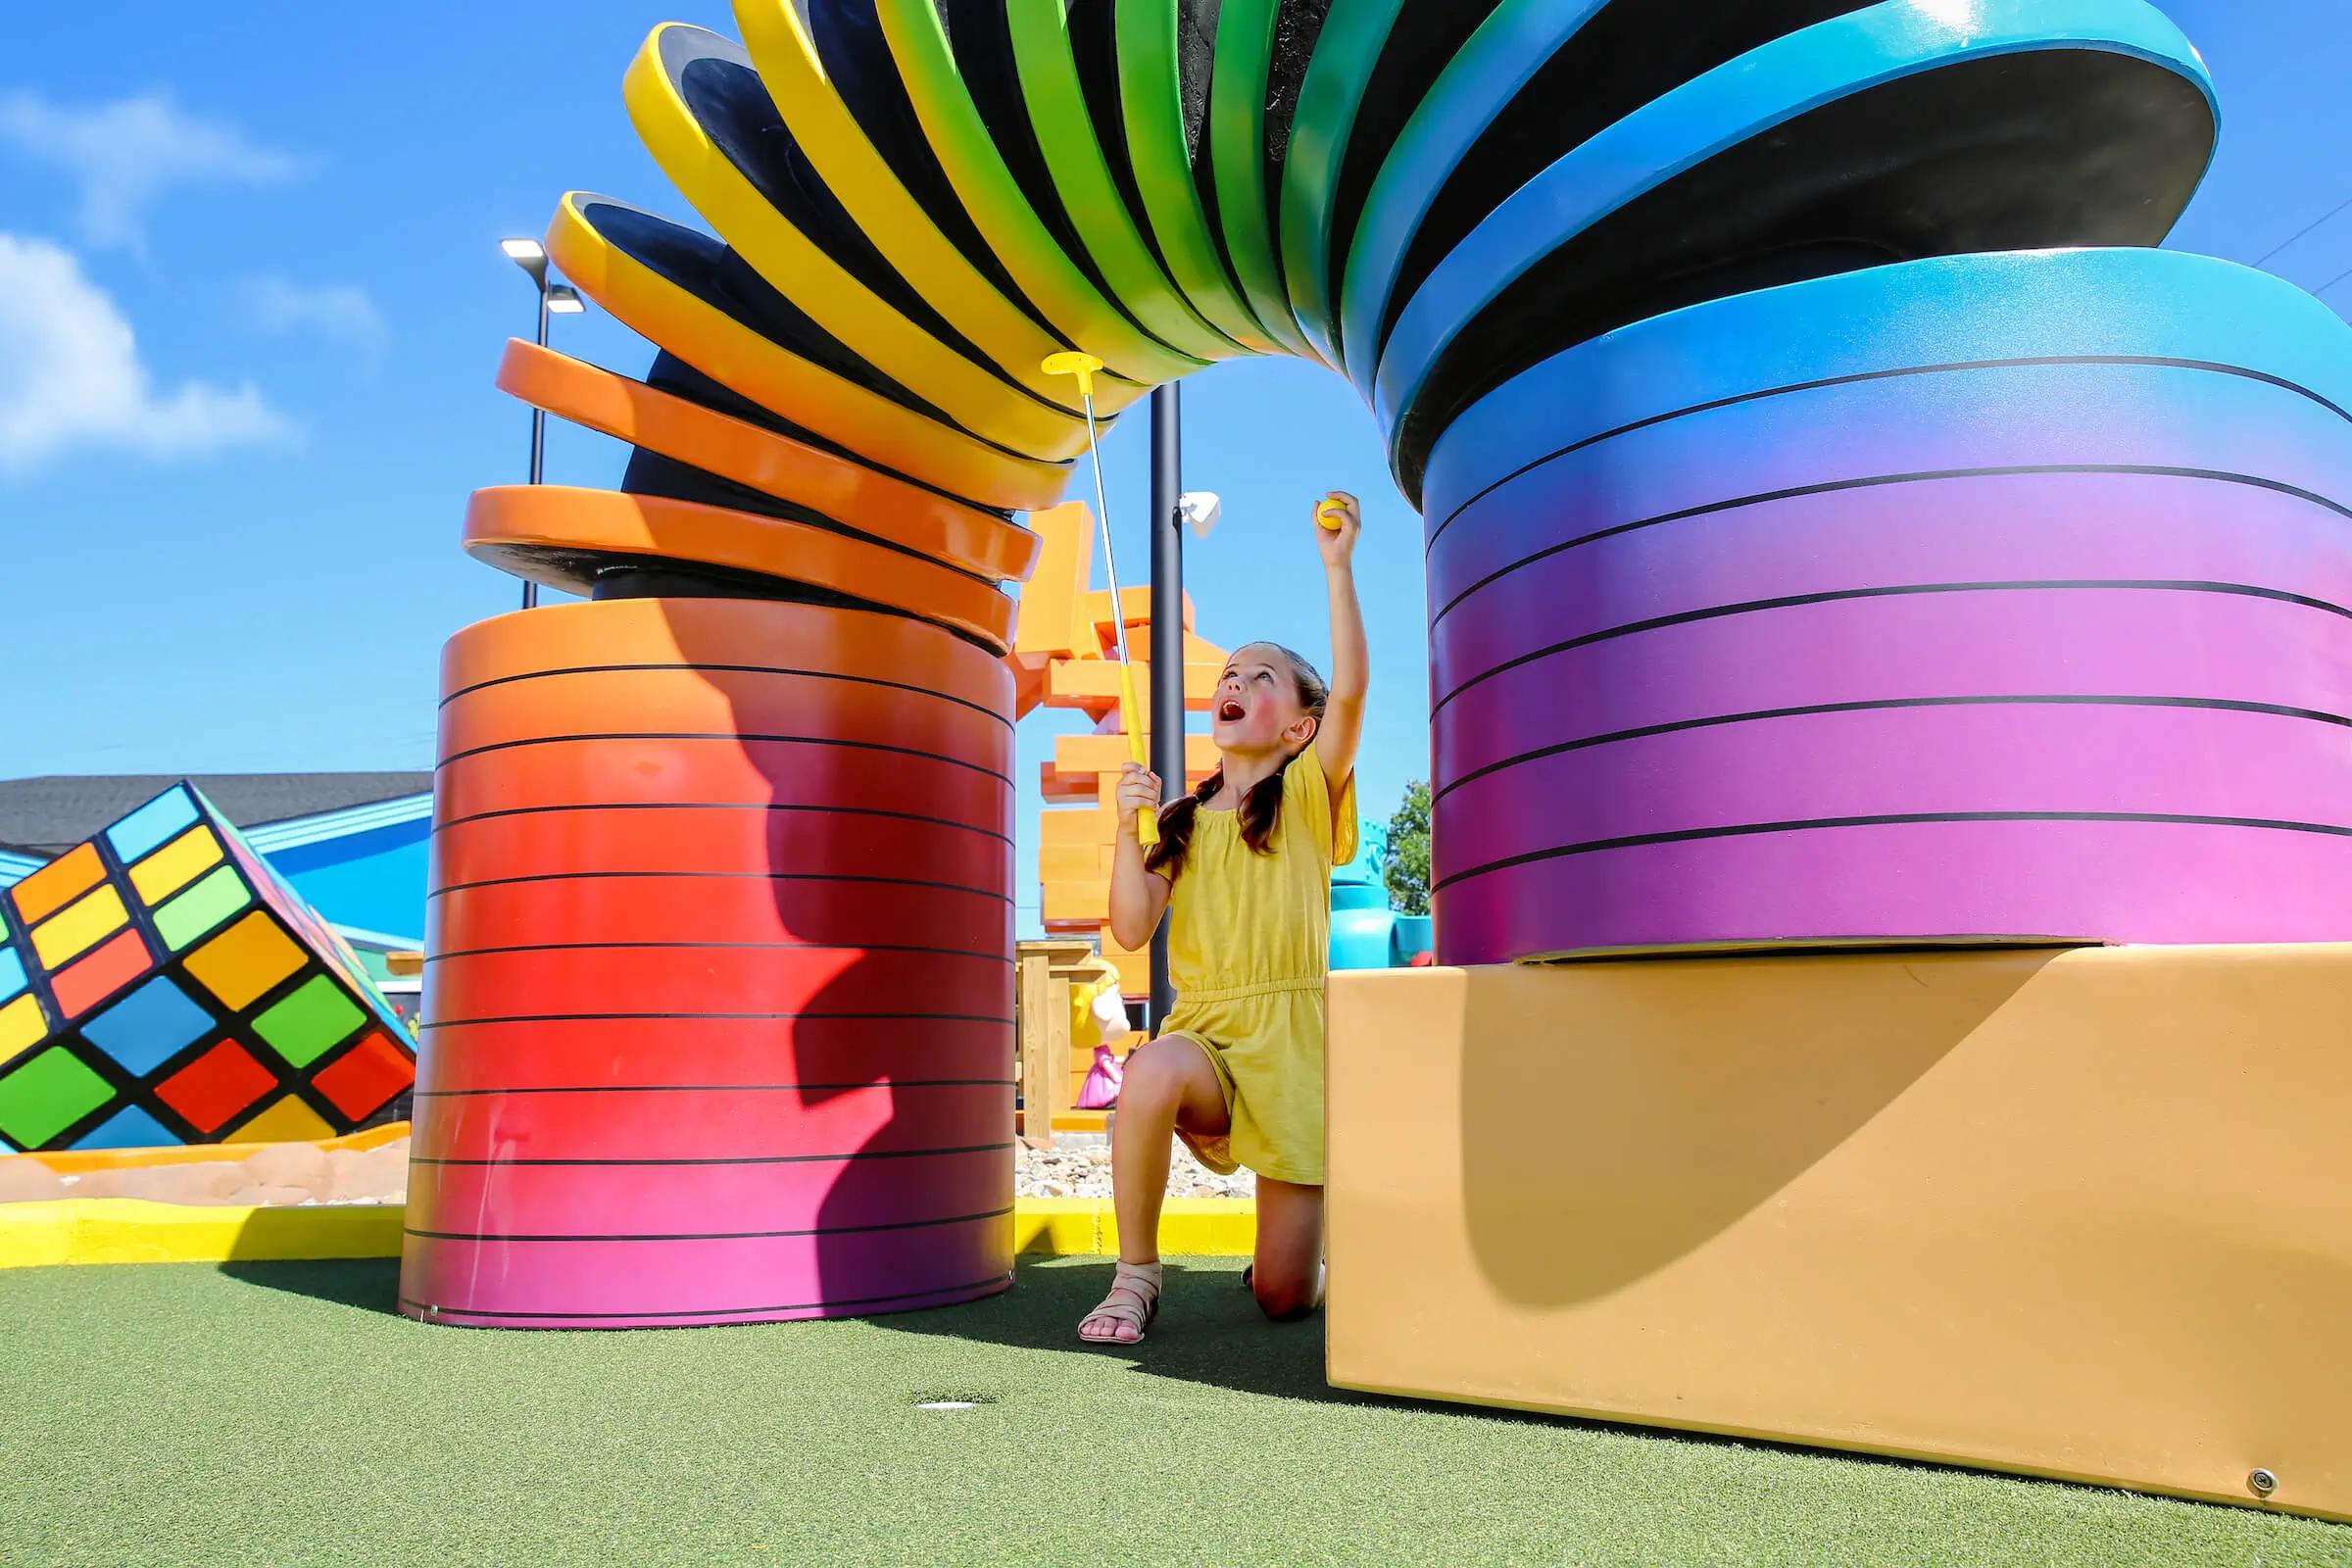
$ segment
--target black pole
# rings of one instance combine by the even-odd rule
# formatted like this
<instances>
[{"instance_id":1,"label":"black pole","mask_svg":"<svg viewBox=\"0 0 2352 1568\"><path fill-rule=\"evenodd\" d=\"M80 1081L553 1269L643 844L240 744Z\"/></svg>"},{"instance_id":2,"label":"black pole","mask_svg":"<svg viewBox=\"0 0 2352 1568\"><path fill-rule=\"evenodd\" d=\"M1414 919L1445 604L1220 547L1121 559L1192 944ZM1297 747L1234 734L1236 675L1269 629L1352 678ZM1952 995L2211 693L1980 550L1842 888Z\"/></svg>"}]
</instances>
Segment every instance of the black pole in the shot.
<instances>
[{"instance_id":1,"label":"black pole","mask_svg":"<svg viewBox=\"0 0 2352 1568\"><path fill-rule=\"evenodd\" d=\"M1155 389L1151 396L1152 454L1151 472L1151 644L1150 657L1152 767L1162 780L1164 794L1172 800L1186 789L1183 644L1183 536L1178 505L1181 488L1180 386L1171 383ZM1154 1027L1171 1012L1175 998L1169 971L1167 923L1163 921L1153 938L1152 950L1152 1015Z\"/></svg>"},{"instance_id":2,"label":"black pole","mask_svg":"<svg viewBox=\"0 0 2352 1568\"><path fill-rule=\"evenodd\" d=\"M529 481L533 486L542 483L546 415L535 406L532 410ZM538 286L537 346L543 349L547 346L550 319L548 284L543 264L536 279ZM538 600L538 584L527 580L523 584L521 606L525 610L536 607Z\"/></svg>"}]
</instances>

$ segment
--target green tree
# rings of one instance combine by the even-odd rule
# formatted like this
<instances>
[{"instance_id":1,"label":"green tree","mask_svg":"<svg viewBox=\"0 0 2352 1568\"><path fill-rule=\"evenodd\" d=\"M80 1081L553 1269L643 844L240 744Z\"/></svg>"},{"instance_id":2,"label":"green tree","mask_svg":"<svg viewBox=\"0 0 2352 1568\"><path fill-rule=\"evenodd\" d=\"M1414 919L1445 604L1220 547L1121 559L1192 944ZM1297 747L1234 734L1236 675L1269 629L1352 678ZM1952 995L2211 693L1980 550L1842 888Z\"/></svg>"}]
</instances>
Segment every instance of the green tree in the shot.
<instances>
[{"instance_id":1,"label":"green tree","mask_svg":"<svg viewBox=\"0 0 2352 1568\"><path fill-rule=\"evenodd\" d=\"M1407 785L1402 803L1390 819L1386 836L1383 875L1393 906L1400 913L1419 915L1429 913L1432 794L1427 781L1412 781Z\"/></svg>"}]
</instances>

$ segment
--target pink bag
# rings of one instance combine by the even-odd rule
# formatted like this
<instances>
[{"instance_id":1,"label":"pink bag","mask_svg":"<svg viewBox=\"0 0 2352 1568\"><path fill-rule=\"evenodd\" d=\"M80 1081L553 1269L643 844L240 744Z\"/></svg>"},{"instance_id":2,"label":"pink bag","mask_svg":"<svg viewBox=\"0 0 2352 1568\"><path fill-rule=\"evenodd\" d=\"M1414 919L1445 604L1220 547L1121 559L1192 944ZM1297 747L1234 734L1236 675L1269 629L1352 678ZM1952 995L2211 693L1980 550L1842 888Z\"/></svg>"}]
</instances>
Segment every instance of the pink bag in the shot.
<instances>
[{"instance_id":1,"label":"pink bag","mask_svg":"<svg viewBox=\"0 0 2352 1568\"><path fill-rule=\"evenodd\" d=\"M1094 1049L1094 1056L1077 1101L1077 1108L1089 1110L1108 1109L1115 1106L1123 1075L1123 1062L1106 1044L1098 1044Z\"/></svg>"}]
</instances>

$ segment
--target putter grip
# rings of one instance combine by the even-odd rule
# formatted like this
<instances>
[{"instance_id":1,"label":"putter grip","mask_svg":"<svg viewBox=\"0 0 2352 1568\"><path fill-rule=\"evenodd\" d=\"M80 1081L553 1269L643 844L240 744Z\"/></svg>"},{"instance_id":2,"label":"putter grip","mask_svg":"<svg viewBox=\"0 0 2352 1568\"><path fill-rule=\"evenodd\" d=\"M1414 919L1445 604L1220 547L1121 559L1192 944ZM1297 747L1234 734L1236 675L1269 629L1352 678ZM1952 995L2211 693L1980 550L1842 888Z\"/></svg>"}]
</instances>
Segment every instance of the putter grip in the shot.
<instances>
[{"instance_id":1,"label":"putter grip","mask_svg":"<svg viewBox=\"0 0 2352 1568\"><path fill-rule=\"evenodd\" d=\"M1144 729L1138 720L1141 705L1139 701L1133 664L1122 662L1120 668L1121 688L1121 719L1128 738L1131 760L1138 765L1149 766ZM1138 811L1137 834L1139 846L1148 851L1158 843L1158 819L1155 811Z\"/></svg>"}]
</instances>

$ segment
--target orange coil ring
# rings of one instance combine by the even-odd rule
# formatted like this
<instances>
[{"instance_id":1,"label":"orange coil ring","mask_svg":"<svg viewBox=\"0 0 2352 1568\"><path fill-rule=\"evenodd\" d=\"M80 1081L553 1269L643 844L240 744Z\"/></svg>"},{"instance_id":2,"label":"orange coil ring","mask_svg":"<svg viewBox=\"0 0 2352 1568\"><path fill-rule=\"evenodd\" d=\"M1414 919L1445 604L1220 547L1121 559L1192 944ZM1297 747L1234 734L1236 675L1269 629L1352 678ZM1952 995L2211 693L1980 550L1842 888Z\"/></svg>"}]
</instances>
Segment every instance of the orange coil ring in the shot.
<instances>
[{"instance_id":1,"label":"orange coil ring","mask_svg":"<svg viewBox=\"0 0 2352 1568\"><path fill-rule=\"evenodd\" d=\"M998 588L927 559L805 523L660 497L550 485L491 487L473 493L466 520L463 543L469 554L517 575L583 596L593 593L595 567L632 560L655 564L698 564L801 584L938 623L977 640L1001 655L1009 648L1015 604Z\"/></svg>"},{"instance_id":2,"label":"orange coil ring","mask_svg":"<svg viewBox=\"0 0 2352 1568\"><path fill-rule=\"evenodd\" d=\"M919 485L633 379L519 340L509 341L496 381L503 390L546 412L788 502L807 507L846 526L882 537L967 572L999 580L1023 580L1037 560L1038 536L1000 515L959 502Z\"/></svg>"}]
</instances>

